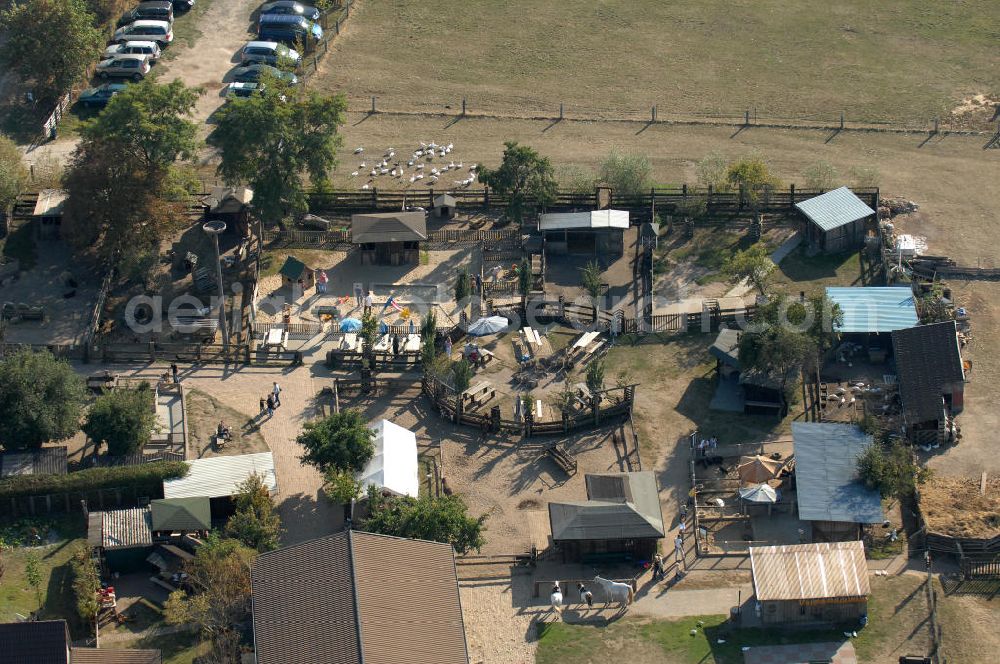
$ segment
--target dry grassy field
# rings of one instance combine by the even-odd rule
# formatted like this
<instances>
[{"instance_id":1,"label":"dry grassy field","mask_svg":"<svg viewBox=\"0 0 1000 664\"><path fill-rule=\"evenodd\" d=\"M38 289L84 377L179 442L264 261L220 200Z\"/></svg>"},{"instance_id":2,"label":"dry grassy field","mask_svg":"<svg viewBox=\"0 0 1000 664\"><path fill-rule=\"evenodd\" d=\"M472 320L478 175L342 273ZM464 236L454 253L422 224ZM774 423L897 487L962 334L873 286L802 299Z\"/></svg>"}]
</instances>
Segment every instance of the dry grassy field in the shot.
<instances>
[{"instance_id":1,"label":"dry grassy field","mask_svg":"<svg viewBox=\"0 0 1000 664\"><path fill-rule=\"evenodd\" d=\"M660 114L740 114L755 107L760 116L833 120L843 110L850 119L923 125L936 115L946 118L962 101L976 94L1000 95L1000 55L995 48L1000 22L1000 4L990 0L926 3L915 0L846 0L838 3L768 0L707 0L664 3L653 0L584 0L513 2L474 0L435 2L358 0L346 27L325 62L317 86L345 92L359 106L374 94L386 109L430 112L460 107L463 95L477 111L526 115L553 114L564 101L567 114L588 117L648 117L650 107L657 104Z\"/></svg>"}]
</instances>

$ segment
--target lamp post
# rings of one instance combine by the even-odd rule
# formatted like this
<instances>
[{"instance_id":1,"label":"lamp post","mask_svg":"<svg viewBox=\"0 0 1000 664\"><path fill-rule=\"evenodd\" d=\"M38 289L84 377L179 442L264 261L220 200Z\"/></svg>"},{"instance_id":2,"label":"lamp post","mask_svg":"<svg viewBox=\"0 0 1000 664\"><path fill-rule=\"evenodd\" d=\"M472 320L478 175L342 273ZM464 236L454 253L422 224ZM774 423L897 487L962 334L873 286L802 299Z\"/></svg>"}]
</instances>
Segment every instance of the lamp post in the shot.
<instances>
[{"instance_id":1,"label":"lamp post","mask_svg":"<svg viewBox=\"0 0 1000 664\"><path fill-rule=\"evenodd\" d=\"M221 259L219 245L219 235L227 229L226 223L220 220L207 221L203 226L203 230L212 237L215 251L215 259L218 293L220 304L220 311L219 309L220 322L223 338L223 347L224 353L228 354L229 344L228 324L226 315L225 298L222 277Z\"/></svg>"}]
</instances>

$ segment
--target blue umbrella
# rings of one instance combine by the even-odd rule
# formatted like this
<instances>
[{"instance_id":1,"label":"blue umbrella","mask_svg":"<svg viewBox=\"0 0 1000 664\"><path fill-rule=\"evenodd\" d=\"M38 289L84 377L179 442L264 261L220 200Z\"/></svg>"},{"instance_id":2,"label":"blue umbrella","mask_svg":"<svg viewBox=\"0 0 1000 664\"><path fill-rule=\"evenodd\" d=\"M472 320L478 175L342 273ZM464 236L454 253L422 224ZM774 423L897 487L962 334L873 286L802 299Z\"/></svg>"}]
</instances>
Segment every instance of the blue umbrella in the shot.
<instances>
[{"instance_id":1,"label":"blue umbrella","mask_svg":"<svg viewBox=\"0 0 1000 664\"><path fill-rule=\"evenodd\" d=\"M357 332L361 330L362 326L362 322L355 318L344 318L340 324L340 330L343 332Z\"/></svg>"},{"instance_id":2,"label":"blue umbrella","mask_svg":"<svg viewBox=\"0 0 1000 664\"><path fill-rule=\"evenodd\" d=\"M383 321L381 321L379 325L379 333L382 334L386 334L389 332L389 328L387 324Z\"/></svg>"},{"instance_id":3,"label":"blue umbrella","mask_svg":"<svg viewBox=\"0 0 1000 664\"><path fill-rule=\"evenodd\" d=\"M494 334L506 329L509 324L508 319L500 316L490 316L492 317L481 318L472 323L466 332L471 336L484 336Z\"/></svg>"}]
</instances>

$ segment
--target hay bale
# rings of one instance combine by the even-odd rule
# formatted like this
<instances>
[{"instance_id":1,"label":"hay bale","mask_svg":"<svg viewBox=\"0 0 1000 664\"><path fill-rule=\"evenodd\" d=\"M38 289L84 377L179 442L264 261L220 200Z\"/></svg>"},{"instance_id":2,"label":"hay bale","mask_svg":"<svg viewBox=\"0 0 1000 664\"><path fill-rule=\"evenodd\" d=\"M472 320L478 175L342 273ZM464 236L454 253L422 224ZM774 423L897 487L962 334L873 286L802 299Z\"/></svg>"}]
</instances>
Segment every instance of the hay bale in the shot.
<instances>
[{"instance_id":1,"label":"hay bale","mask_svg":"<svg viewBox=\"0 0 1000 664\"><path fill-rule=\"evenodd\" d=\"M972 538L991 538L1000 535L1000 478L987 479L985 495L980 494L980 479L933 475L920 489L920 509L929 532L953 537Z\"/></svg>"}]
</instances>

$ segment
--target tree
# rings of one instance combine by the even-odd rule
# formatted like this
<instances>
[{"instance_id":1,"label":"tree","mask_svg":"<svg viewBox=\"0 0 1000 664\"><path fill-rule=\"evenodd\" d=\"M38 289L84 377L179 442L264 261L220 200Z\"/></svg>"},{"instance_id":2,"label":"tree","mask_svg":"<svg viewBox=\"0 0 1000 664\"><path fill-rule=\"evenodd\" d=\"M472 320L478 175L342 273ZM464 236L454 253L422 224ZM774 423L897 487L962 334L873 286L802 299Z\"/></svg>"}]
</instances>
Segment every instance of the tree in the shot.
<instances>
[{"instance_id":1,"label":"tree","mask_svg":"<svg viewBox=\"0 0 1000 664\"><path fill-rule=\"evenodd\" d=\"M195 590L190 596L183 590L172 592L164 606L165 620L171 624L197 624L212 643L218 662L240 662L238 627L251 618L251 565L258 553L233 539L224 539L213 533L198 548L193 560L184 567Z\"/></svg>"},{"instance_id":2,"label":"tree","mask_svg":"<svg viewBox=\"0 0 1000 664\"><path fill-rule=\"evenodd\" d=\"M598 392L604 390L605 372L605 364L603 359L599 358L594 358L587 366L585 376L585 381L588 389L592 392Z\"/></svg>"},{"instance_id":3,"label":"tree","mask_svg":"<svg viewBox=\"0 0 1000 664\"><path fill-rule=\"evenodd\" d=\"M353 472L331 468L324 473L324 484L323 489L328 498L337 504L348 504L362 495L362 485Z\"/></svg>"},{"instance_id":4,"label":"tree","mask_svg":"<svg viewBox=\"0 0 1000 664\"><path fill-rule=\"evenodd\" d=\"M727 163L725 158L721 153L713 151L709 153L698 162L696 166L696 177L699 185L706 188L712 187L716 190L724 190L728 188L727 174Z\"/></svg>"},{"instance_id":5,"label":"tree","mask_svg":"<svg viewBox=\"0 0 1000 664\"><path fill-rule=\"evenodd\" d=\"M237 487L238 493L234 496L235 504L235 512L226 525L226 535L261 553L278 548L281 529L280 519L275 510L274 502L261 474L252 473Z\"/></svg>"},{"instance_id":6,"label":"tree","mask_svg":"<svg viewBox=\"0 0 1000 664\"><path fill-rule=\"evenodd\" d=\"M80 542L73 552L70 560L72 575L72 585L76 603L77 614L84 623L90 624L97 615L99 608L97 597L97 592L100 588L100 576L90 547L84 542Z\"/></svg>"},{"instance_id":7,"label":"tree","mask_svg":"<svg viewBox=\"0 0 1000 664\"><path fill-rule=\"evenodd\" d=\"M42 574L39 565L39 560L36 554L32 552L25 555L25 577L29 585L33 590L38 608L39 613L42 608L42 597L41 592Z\"/></svg>"},{"instance_id":8,"label":"tree","mask_svg":"<svg viewBox=\"0 0 1000 664\"><path fill-rule=\"evenodd\" d=\"M906 444L898 437L889 438L887 432L877 431L873 441L857 459L857 467L860 477L869 488L877 489L882 497L901 499L912 495L918 485L924 482L929 477L930 471L917 465L914 460L912 452Z\"/></svg>"},{"instance_id":9,"label":"tree","mask_svg":"<svg viewBox=\"0 0 1000 664\"><path fill-rule=\"evenodd\" d=\"M467 268L463 268L459 273L454 286L454 295L456 303L463 306L465 300L469 297L471 291L470 276Z\"/></svg>"},{"instance_id":10,"label":"tree","mask_svg":"<svg viewBox=\"0 0 1000 664\"><path fill-rule=\"evenodd\" d=\"M97 59L104 45L104 35L95 25L95 19L83 0L25 0L0 13L0 31L6 35L0 47L0 62L6 70L15 71L22 80L33 82L38 100L47 104L53 102L69 89L84 73L89 65Z\"/></svg>"},{"instance_id":11,"label":"tree","mask_svg":"<svg viewBox=\"0 0 1000 664\"><path fill-rule=\"evenodd\" d=\"M581 276L581 282L585 290L590 296L596 305L598 300L605 290L602 281L602 272L600 264L595 260L591 260L582 268L580 268Z\"/></svg>"},{"instance_id":12,"label":"tree","mask_svg":"<svg viewBox=\"0 0 1000 664\"><path fill-rule=\"evenodd\" d=\"M652 168L648 156L634 152L623 152L615 148L599 163L598 180L604 184L611 187L614 193L627 196L642 194L648 192L652 185Z\"/></svg>"},{"instance_id":13,"label":"tree","mask_svg":"<svg viewBox=\"0 0 1000 664\"><path fill-rule=\"evenodd\" d=\"M818 161L804 169L803 174L807 189L820 190L829 190L835 187L837 181L838 175L836 168L826 161Z\"/></svg>"},{"instance_id":14,"label":"tree","mask_svg":"<svg viewBox=\"0 0 1000 664\"><path fill-rule=\"evenodd\" d=\"M18 195L28 182L29 173L23 162L22 155L16 144L7 136L0 134L0 213L6 213L8 209L15 201Z\"/></svg>"},{"instance_id":15,"label":"tree","mask_svg":"<svg viewBox=\"0 0 1000 664\"><path fill-rule=\"evenodd\" d=\"M480 168L479 180L501 196L506 196L510 199L506 211L509 218L521 223L530 202L534 202L536 207L542 208L554 202L558 191L558 184L555 178L554 170L548 158L542 157L533 149L513 141L507 141L501 164L497 169Z\"/></svg>"},{"instance_id":16,"label":"tree","mask_svg":"<svg viewBox=\"0 0 1000 664\"><path fill-rule=\"evenodd\" d=\"M723 271L728 277L731 283L737 284L745 280L763 296L767 294L767 289L773 278L773 273L775 266L765 245L757 243L745 250L736 252L723 266Z\"/></svg>"},{"instance_id":17,"label":"tree","mask_svg":"<svg viewBox=\"0 0 1000 664\"><path fill-rule=\"evenodd\" d=\"M369 428L360 411L349 409L317 421L307 422L304 426L304 431L298 436L297 441L306 451L301 460L314 466L323 472L331 468L359 473L374 455L374 432Z\"/></svg>"},{"instance_id":18,"label":"tree","mask_svg":"<svg viewBox=\"0 0 1000 664\"><path fill-rule=\"evenodd\" d=\"M103 443L107 445L108 454L112 456L124 456L141 450L149 441L158 421L155 409L154 396L147 383L143 383L136 389L116 389L99 396L88 411L82 430L98 447Z\"/></svg>"},{"instance_id":19,"label":"tree","mask_svg":"<svg viewBox=\"0 0 1000 664\"><path fill-rule=\"evenodd\" d=\"M333 96L291 87L272 81L262 92L227 102L217 113L217 124L208 141L220 150L221 160L217 170L228 184L247 183L254 191L253 205L264 219L279 219L289 214L306 211L307 203L302 181L305 174L314 186L325 183L336 163L336 153L343 140L337 130L345 122L346 100L342 95Z\"/></svg>"},{"instance_id":20,"label":"tree","mask_svg":"<svg viewBox=\"0 0 1000 664\"><path fill-rule=\"evenodd\" d=\"M468 509L463 500L457 495L438 497L424 496L417 499L407 496L383 496L378 491L370 490L368 495L369 503L369 515L363 523L365 531L403 537L450 543L460 555L473 550L479 551L485 543L484 537L486 514L476 518L468 516Z\"/></svg>"},{"instance_id":21,"label":"tree","mask_svg":"<svg viewBox=\"0 0 1000 664\"><path fill-rule=\"evenodd\" d=\"M787 398L788 390L788 382L804 364L812 358L817 357L816 345L807 333L797 329L780 319L780 312L784 310L781 298L774 296L769 303L759 308L755 321L757 329L744 331L740 336L738 348L738 358L745 371L753 370L770 377L776 382L782 398Z\"/></svg>"},{"instance_id":22,"label":"tree","mask_svg":"<svg viewBox=\"0 0 1000 664\"><path fill-rule=\"evenodd\" d=\"M742 187L746 200L755 208L762 194L780 185L780 181L771 171L763 157L758 155L751 155L735 161L729 164L726 171L726 179L729 185L735 187Z\"/></svg>"},{"instance_id":23,"label":"tree","mask_svg":"<svg viewBox=\"0 0 1000 664\"><path fill-rule=\"evenodd\" d=\"M436 336L437 324L437 318L435 309L430 309L427 314L423 317L421 324L420 331L421 340L425 342L429 339L433 342Z\"/></svg>"},{"instance_id":24,"label":"tree","mask_svg":"<svg viewBox=\"0 0 1000 664\"><path fill-rule=\"evenodd\" d=\"M561 189L572 193L583 194L592 194L593 192L595 179L593 174L575 165L564 165L556 168L556 177Z\"/></svg>"},{"instance_id":25,"label":"tree","mask_svg":"<svg viewBox=\"0 0 1000 664\"><path fill-rule=\"evenodd\" d=\"M141 82L130 85L111 99L104 110L93 120L86 123L81 133L84 139L95 141L109 141L117 143L135 153L145 165L146 169L164 169L172 165L178 158L189 159L194 156L197 147L196 134L198 125L189 119L199 96L204 92L201 88L188 88L178 79L166 84L160 84L151 79L146 79Z\"/></svg>"},{"instance_id":26,"label":"tree","mask_svg":"<svg viewBox=\"0 0 1000 664\"><path fill-rule=\"evenodd\" d=\"M874 166L857 166L850 169L850 175L854 188L875 188L880 186L881 175L878 168Z\"/></svg>"},{"instance_id":27,"label":"tree","mask_svg":"<svg viewBox=\"0 0 1000 664\"><path fill-rule=\"evenodd\" d=\"M458 395L466 391L470 386L473 373L472 368L467 359L463 358L452 365L451 370L453 381L453 386Z\"/></svg>"},{"instance_id":28,"label":"tree","mask_svg":"<svg viewBox=\"0 0 1000 664\"><path fill-rule=\"evenodd\" d=\"M4 358L0 365L0 402L3 412L0 422L0 441L8 450L36 448L50 440L60 440L72 435L79 430L80 416L85 396L85 383L66 362L57 359L50 353L21 350Z\"/></svg>"}]
</instances>

